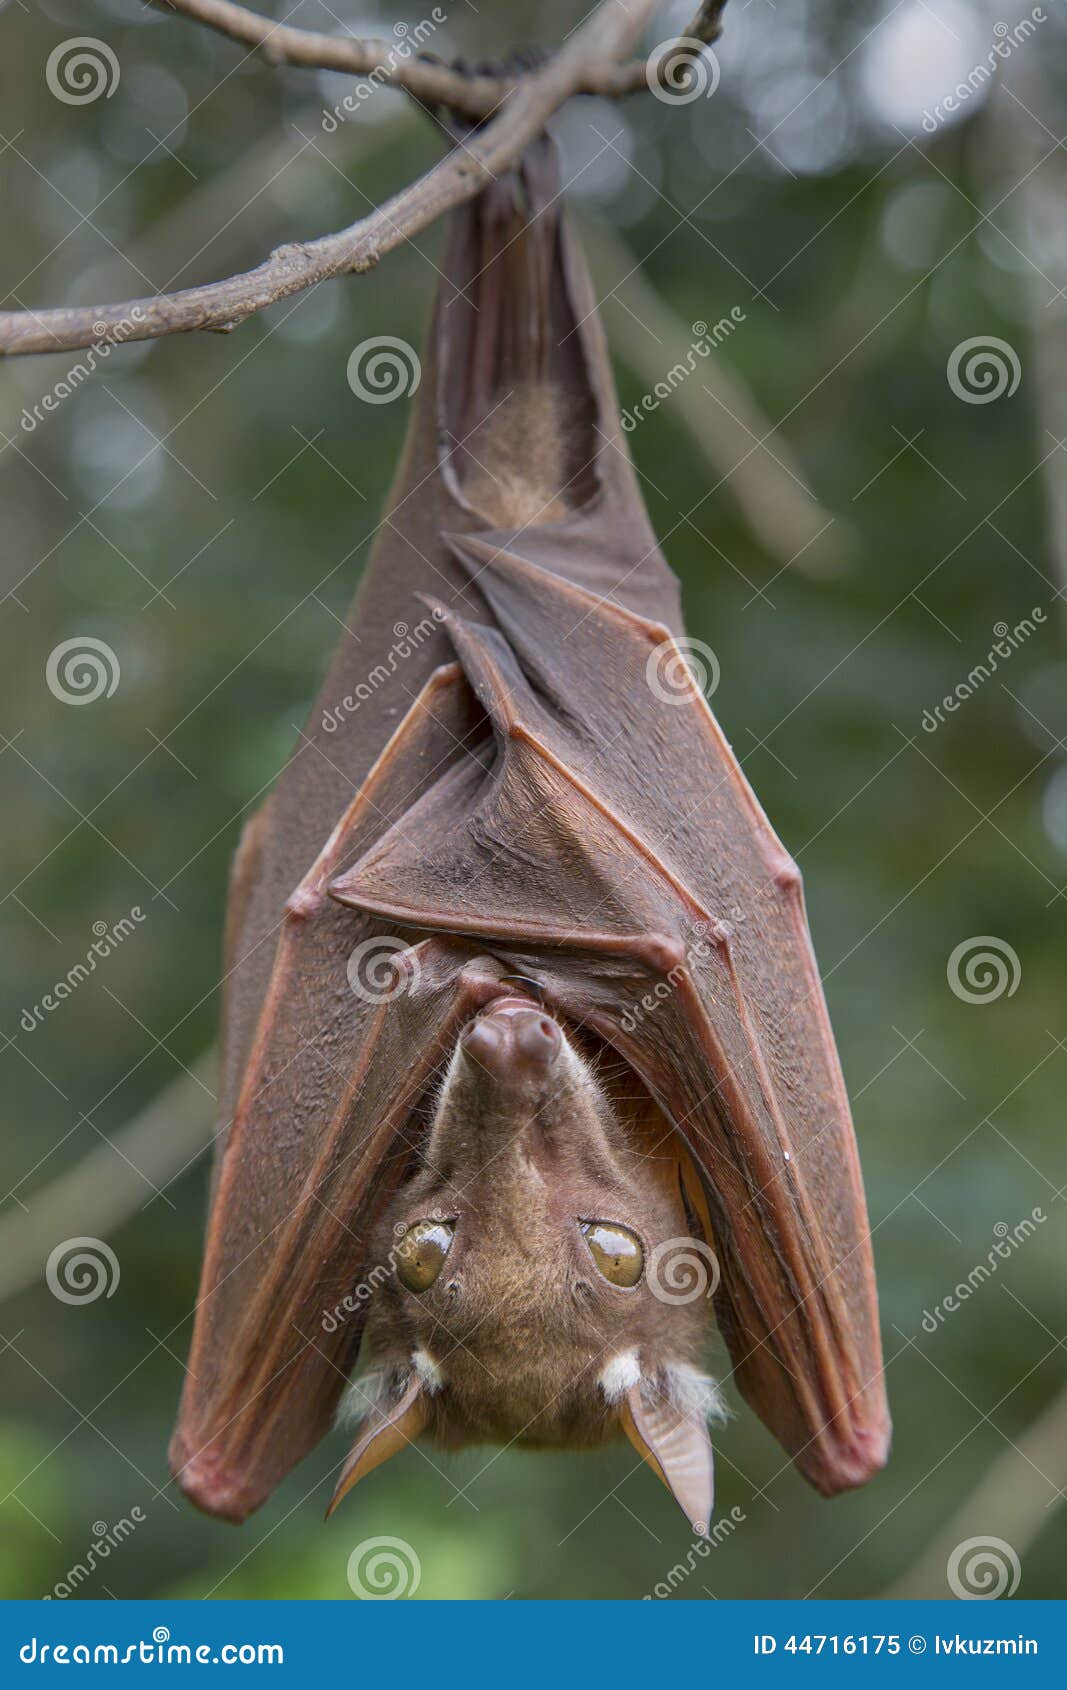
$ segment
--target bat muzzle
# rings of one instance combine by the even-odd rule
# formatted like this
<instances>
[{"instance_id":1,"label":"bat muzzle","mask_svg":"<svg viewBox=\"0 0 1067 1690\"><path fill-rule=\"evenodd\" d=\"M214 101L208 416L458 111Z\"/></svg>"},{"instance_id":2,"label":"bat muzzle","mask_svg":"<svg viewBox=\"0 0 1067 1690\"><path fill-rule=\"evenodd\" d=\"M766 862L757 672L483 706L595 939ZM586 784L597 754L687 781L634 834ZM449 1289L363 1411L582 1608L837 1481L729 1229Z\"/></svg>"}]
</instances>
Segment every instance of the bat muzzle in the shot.
<instances>
[{"instance_id":1,"label":"bat muzzle","mask_svg":"<svg viewBox=\"0 0 1067 1690\"><path fill-rule=\"evenodd\" d=\"M559 1059L563 1048L563 1034L553 1019L526 999L504 998L496 1000L467 1025L460 1037L460 1048L464 1057L502 1087L536 1086L543 1082Z\"/></svg>"}]
</instances>

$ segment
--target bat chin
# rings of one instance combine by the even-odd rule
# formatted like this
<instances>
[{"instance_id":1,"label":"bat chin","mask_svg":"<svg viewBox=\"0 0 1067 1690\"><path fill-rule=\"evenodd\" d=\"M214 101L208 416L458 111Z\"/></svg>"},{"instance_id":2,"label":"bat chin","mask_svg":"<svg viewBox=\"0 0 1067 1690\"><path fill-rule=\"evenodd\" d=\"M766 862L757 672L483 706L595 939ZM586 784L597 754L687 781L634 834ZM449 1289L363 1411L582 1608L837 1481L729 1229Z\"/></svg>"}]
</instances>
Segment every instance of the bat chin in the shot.
<instances>
[{"instance_id":1,"label":"bat chin","mask_svg":"<svg viewBox=\"0 0 1067 1690\"><path fill-rule=\"evenodd\" d=\"M209 1448L190 1452L182 1435L177 1432L170 1443L169 1464L174 1480L186 1498L203 1513L240 1525L267 1499L271 1489L254 1486L231 1472Z\"/></svg>"}]
</instances>

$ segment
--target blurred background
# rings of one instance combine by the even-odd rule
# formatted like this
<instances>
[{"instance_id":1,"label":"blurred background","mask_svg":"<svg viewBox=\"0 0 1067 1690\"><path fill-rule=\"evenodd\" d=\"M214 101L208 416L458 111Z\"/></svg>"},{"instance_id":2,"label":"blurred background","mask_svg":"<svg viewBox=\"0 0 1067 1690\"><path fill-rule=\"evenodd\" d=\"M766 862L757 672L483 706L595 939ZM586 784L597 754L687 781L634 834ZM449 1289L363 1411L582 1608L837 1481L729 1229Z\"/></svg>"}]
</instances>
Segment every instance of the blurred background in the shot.
<instances>
[{"instance_id":1,"label":"blurred background","mask_svg":"<svg viewBox=\"0 0 1067 1690\"><path fill-rule=\"evenodd\" d=\"M598 1456L462 1455L441 1476L411 1453L373 1477L327 1527L321 1519L341 1440L329 1440L240 1532L198 1516L167 1487L165 1451L181 1385L206 1207L220 944L227 869L242 823L293 746L364 563L404 434L408 402L368 406L345 379L354 346L387 333L419 346L436 279L440 226L391 255L372 276L328 284L218 335L120 347L71 383L75 354L9 361L0 372L4 598L2 1132L0 1147L0 1584L5 1595L349 1597L348 1559L366 1539L391 1534L418 1555L418 1597L946 1596L968 1576L1024 1597L1064 1596L1067 1462L1063 1096L1067 1087L1067 667L1063 641L1067 548L1067 259L1063 4L996 10L975 0L730 0L715 92L688 101L577 101L554 123L605 308L622 403L642 417L628 435L654 522L683 584L690 633L714 649L722 675L713 704L778 831L804 868L813 932L857 1119L878 1265L896 1446L888 1471L862 1491L827 1504L806 1487L743 1402L718 1442L719 1541L700 1555L666 1492L620 1447ZM131 0L9 0L0 13L0 293L7 308L115 300L213 279L257 262L272 246L345 226L440 156L435 130L401 93L375 88L332 133L322 119L352 86L337 75L271 67L219 35ZM424 43L444 58L560 39L583 8L466 1ZM261 10L305 27L385 36L417 17L391 4L261 1ZM49 55L78 35L107 43L121 73L101 98L57 98ZM106 1243L104 1296L44 1268L56 1245L85 1236ZM701 332L728 317L733 327L654 411L641 404ZM98 663L87 704L56 648L88 641ZM663 7L648 45L685 28L685 5ZM100 947L69 997L53 989Z\"/></svg>"}]
</instances>

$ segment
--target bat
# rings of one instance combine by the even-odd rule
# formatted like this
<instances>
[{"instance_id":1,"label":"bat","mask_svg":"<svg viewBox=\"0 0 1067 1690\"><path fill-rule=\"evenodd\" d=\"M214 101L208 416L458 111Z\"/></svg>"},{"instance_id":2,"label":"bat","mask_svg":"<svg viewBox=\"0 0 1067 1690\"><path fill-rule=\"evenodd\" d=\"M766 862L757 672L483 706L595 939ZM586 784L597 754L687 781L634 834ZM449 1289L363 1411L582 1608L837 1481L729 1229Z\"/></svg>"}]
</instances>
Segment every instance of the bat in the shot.
<instances>
[{"instance_id":1,"label":"bat","mask_svg":"<svg viewBox=\"0 0 1067 1690\"><path fill-rule=\"evenodd\" d=\"M356 1428L333 1503L400 1448L487 1443L580 1448L626 1438L702 1532L714 1506L710 1421L721 1417L721 1391L703 1369L713 1309L738 1388L812 1483L827 1495L867 1481L886 1461L889 1437L868 1223L849 1106L806 924L800 876L759 806L687 662L677 583L655 541L626 448L592 287L560 207L555 153L545 140L453 217L408 441L374 550L309 725L272 794L246 828L234 863L227 925L220 1136L190 1362L170 1458L177 1483L202 1510L238 1522L260 1505L339 1417Z\"/></svg>"}]
</instances>

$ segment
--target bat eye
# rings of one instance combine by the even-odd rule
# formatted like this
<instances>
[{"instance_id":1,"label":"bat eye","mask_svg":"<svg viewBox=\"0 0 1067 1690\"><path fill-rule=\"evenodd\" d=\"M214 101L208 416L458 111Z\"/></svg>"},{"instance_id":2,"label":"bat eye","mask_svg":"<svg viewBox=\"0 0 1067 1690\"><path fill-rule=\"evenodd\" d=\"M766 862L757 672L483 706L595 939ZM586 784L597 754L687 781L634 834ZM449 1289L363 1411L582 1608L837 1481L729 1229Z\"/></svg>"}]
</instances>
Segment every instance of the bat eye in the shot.
<instances>
[{"instance_id":1,"label":"bat eye","mask_svg":"<svg viewBox=\"0 0 1067 1690\"><path fill-rule=\"evenodd\" d=\"M642 1245L634 1233L621 1225L594 1221L581 1222L581 1230L590 1253L601 1275L614 1285L624 1288L631 1288L637 1284L643 1272L644 1260Z\"/></svg>"},{"instance_id":2,"label":"bat eye","mask_svg":"<svg viewBox=\"0 0 1067 1690\"><path fill-rule=\"evenodd\" d=\"M408 1228L397 1248L397 1273L403 1285L412 1292L422 1292L431 1287L439 1276L453 1241L454 1223L425 1220L417 1222Z\"/></svg>"}]
</instances>

